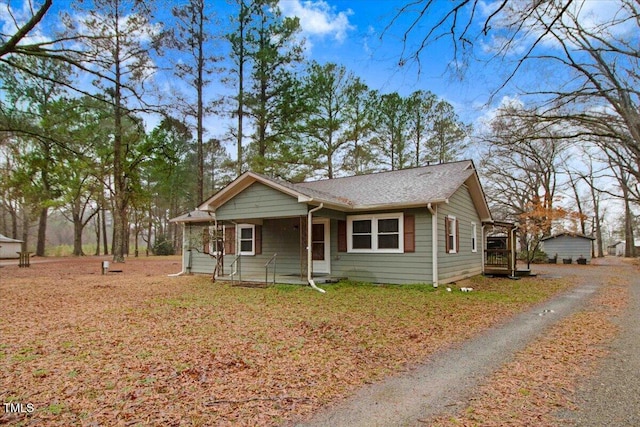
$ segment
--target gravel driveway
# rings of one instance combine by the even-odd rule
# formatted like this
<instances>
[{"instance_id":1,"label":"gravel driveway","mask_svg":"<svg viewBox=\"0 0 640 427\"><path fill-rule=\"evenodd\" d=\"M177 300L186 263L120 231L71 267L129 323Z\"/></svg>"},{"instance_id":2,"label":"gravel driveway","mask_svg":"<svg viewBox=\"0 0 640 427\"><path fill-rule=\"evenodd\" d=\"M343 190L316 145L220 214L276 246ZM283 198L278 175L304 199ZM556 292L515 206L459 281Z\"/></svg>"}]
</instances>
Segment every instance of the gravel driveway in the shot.
<instances>
[{"instance_id":1,"label":"gravel driveway","mask_svg":"<svg viewBox=\"0 0 640 427\"><path fill-rule=\"evenodd\" d=\"M513 318L509 321L451 349L434 355L424 364L403 374L366 387L343 403L319 413L303 426L392 426L425 425L431 417L445 413L455 413L464 408L474 389L530 342L543 334L546 329L577 310L603 285L604 280L612 274L627 274L632 277L634 301L624 319L620 319L623 330L600 376L585 384L580 394L580 410L562 415L565 420L583 425L640 425L638 413L640 406L640 384L638 380L640 353L638 335L640 324L639 280L637 269L616 258L595 261L593 266L546 265L533 268L538 274L552 276L576 276L580 283L576 288Z\"/></svg>"},{"instance_id":2,"label":"gravel driveway","mask_svg":"<svg viewBox=\"0 0 640 427\"><path fill-rule=\"evenodd\" d=\"M630 285L630 297L629 304L624 314L616 320L620 327L620 333L611 345L608 356L602 361L600 370L596 375L584 381L578 388L576 398L577 410L560 414L569 424L589 427L594 426L640 426L640 276L638 268L623 262L618 258L605 258L606 262L616 265L615 273L624 274Z\"/></svg>"}]
</instances>

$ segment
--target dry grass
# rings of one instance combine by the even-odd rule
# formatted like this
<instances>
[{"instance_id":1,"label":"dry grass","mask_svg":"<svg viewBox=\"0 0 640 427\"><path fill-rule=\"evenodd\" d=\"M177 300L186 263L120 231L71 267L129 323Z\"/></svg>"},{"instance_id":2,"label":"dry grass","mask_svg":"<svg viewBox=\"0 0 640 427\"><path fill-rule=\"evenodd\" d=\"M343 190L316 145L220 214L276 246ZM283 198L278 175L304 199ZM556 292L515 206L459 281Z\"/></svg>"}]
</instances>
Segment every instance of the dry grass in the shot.
<instances>
[{"instance_id":1,"label":"dry grass","mask_svg":"<svg viewBox=\"0 0 640 427\"><path fill-rule=\"evenodd\" d=\"M602 359L607 353L606 346L615 336L618 328L612 321L626 306L628 299L628 284L623 279L612 277L598 296L591 301L588 307L560 322L541 338L516 355L514 361L502 367L472 399L470 405L461 413L453 417L443 416L432 422L431 426L557 426L563 422L554 416L560 408L569 409L574 408L571 399L578 381L595 370Z\"/></svg>"},{"instance_id":2,"label":"dry grass","mask_svg":"<svg viewBox=\"0 0 640 427\"><path fill-rule=\"evenodd\" d=\"M478 278L457 285L474 287L471 293L449 292L426 285L402 286L377 286L346 283L327 286L325 295L300 286L278 286L262 289L232 287L223 283L212 284L206 276L166 277L166 273L179 271L179 258L129 260L120 274L100 275L98 259L34 265L29 269L1 268L0 361L0 402L32 403L36 410L30 414L0 414L0 424L93 425L275 425L291 419L303 419L322 406L337 401L364 384L403 369L429 356L432 352L466 338L570 286L567 280L526 279L518 281Z\"/></svg>"}]
</instances>

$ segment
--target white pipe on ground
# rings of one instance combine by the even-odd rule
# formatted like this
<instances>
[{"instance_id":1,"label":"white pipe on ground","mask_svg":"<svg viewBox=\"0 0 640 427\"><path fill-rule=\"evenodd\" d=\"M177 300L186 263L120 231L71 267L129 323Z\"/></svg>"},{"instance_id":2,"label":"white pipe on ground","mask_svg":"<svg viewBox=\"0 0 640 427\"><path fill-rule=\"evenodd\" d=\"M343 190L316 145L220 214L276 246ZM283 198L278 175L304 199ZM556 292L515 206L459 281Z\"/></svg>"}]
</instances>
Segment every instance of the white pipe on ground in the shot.
<instances>
[{"instance_id":1,"label":"white pipe on ground","mask_svg":"<svg viewBox=\"0 0 640 427\"><path fill-rule=\"evenodd\" d=\"M326 291L322 289L317 287L312 277L312 265L313 267L312 258L312 214L317 211L323 208L323 202L318 206L308 211L307 226L307 278L308 282L312 288L322 293L326 293Z\"/></svg>"}]
</instances>

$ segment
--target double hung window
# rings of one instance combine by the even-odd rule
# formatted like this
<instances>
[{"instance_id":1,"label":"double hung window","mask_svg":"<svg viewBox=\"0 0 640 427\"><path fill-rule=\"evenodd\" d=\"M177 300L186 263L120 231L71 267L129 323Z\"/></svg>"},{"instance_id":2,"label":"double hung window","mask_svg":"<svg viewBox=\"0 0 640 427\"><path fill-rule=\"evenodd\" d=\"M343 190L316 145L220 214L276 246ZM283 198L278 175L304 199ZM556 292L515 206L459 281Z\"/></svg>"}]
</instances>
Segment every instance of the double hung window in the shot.
<instances>
[{"instance_id":1,"label":"double hung window","mask_svg":"<svg viewBox=\"0 0 640 427\"><path fill-rule=\"evenodd\" d=\"M351 216L347 217L347 248L348 252L380 252L403 253L403 213L393 213L393 214L363 215Z\"/></svg>"},{"instance_id":2,"label":"double hung window","mask_svg":"<svg viewBox=\"0 0 640 427\"><path fill-rule=\"evenodd\" d=\"M237 226L238 228L240 249L239 254L242 255L255 255L255 225L249 224L242 224Z\"/></svg>"}]
</instances>

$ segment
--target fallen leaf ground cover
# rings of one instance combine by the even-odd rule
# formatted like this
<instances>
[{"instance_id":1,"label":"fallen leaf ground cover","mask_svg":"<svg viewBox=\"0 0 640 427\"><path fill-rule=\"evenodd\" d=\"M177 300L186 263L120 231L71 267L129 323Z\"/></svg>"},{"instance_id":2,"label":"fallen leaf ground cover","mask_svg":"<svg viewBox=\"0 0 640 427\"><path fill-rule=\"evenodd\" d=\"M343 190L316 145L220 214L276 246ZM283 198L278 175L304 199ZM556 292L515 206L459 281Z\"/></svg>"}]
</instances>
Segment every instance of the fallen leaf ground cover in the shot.
<instances>
[{"instance_id":1,"label":"fallen leaf ground cover","mask_svg":"<svg viewBox=\"0 0 640 427\"><path fill-rule=\"evenodd\" d=\"M557 416L560 410L570 410L574 408L572 400L576 385L580 379L592 373L607 353L607 344L613 340L619 328L613 320L628 304L628 280L612 275L596 297L583 309L560 322L541 338L516 355L513 361L505 365L493 375L471 400L465 411L453 416L441 416L429 423L434 427L457 426L557 426L567 424Z\"/></svg>"},{"instance_id":2,"label":"fallen leaf ground cover","mask_svg":"<svg viewBox=\"0 0 640 427\"><path fill-rule=\"evenodd\" d=\"M289 285L255 288L232 287L227 283L212 283L207 276L166 277L180 270L179 258L131 258L121 268L124 272L101 275L98 259L65 260L33 265L28 270L11 266L0 269L1 310L0 315L0 401L34 405L33 413L0 413L0 424L23 425L275 425L295 419L304 419L321 407L345 397L364 384L419 363L435 351L465 339L572 285L570 280L531 278L516 281L478 277L456 284L452 293L429 285L387 286L347 283L326 286L324 295L305 287ZM467 294L455 290L462 285L475 288Z\"/></svg>"}]
</instances>

